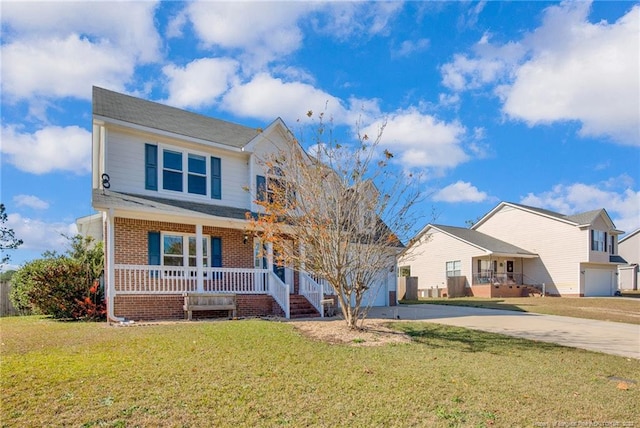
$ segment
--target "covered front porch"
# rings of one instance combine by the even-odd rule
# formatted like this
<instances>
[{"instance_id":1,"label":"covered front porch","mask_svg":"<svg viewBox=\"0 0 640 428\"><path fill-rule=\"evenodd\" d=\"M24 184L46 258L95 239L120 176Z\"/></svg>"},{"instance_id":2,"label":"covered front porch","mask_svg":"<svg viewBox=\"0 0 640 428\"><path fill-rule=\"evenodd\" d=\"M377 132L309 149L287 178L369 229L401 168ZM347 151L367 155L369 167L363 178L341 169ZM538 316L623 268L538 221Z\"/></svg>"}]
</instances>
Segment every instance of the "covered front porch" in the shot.
<instances>
[{"instance_id":1,"label":"covered front porch","mask_svg":"<svg viewBox=\"0 0 640 428\"><path fill-rule=\"evenodd\" d=\"M474 257L472 260L473 271L472 276L471 286L468 291L472 296L493 298L498 297L526 297L535 294L541 294L540 287L534 283L532 279L527 277L524 272L525 259L538 257L534 255L511 255L509 254L501 255L492 254L488 256Z\"/></svg>"},{"instance_id":2,"label":"covered front porch","mask_svg":"<svg viewBox=\"0 0 640 428\"><path fill-rule=\"evenodd\" d=\"M250 268L170 267L143 265L116 264L114 268L113 285L114 305L120 309L119 314L132 312L128 306L138 301L138 318L175 318L182 315L181 298L186 293L225 294L237 294L238 306L238 316L262 316L271 315L289 318L304 315L325 316L321 301L327 296L333 294L330 288L320 283L304 272L283 268ZM143 307L150 302L156 302L155 308L149 311ZM313 308L313 312L309 312L309 305Z\"/></svg>"}]
</instances>

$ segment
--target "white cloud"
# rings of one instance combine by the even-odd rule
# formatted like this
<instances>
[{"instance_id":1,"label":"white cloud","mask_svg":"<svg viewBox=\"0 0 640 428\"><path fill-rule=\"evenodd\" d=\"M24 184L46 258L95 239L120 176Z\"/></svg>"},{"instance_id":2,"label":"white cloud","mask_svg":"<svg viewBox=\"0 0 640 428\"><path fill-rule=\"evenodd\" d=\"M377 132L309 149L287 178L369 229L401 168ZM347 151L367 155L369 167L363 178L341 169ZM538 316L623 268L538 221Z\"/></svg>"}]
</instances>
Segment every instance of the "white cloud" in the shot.
<instances>
[{"instance_id":1,"label":"white cloud","mask_svg":"<svg viewBox=\"0 0 640 428\"><path fill-rule=\"evenodd\" d=\"M640 227L640 191L636 191L629 187L618 189L611 187L613 183L624 183L628 181L622 176L605 182L594 184L575 183L567 185L563 184L556 185L549 191L538 194L529 193L526 197L521 199L521 203L529 205L548 209L568 215L598 209L605 208L618 228L629 232Z\"/></svg>"},{"instance_id":2,"label":"white cloud","mask_svg":"<svg viewBox=\"0 0 640 428\"><path fill-rule=\"evenodd\" d=\"M35 209L41 210L49 208L49 203L33 195L27 195L21 194L13 197L14 203L19 207L24 206L29 207Z\"/></svg>"},{"instance_id":3,"label":"white cloud","mask_svg":"<svg viewBox=\"0 0 640 428\"><path fill-rule=\"evenodd\" d=\"M311 9L317 6L312 3L298 2L273 3L269 2L213 2L205 1L190 3L185 10L185 14L193 25L194 30L204 46L209 47L217 46L228 49L240 49L259 65L270 61L281 55L286 55L296 50L301 46L303 35L297 24L300 17L308 13Z\"/></svg>"},{"instance_id":4,"label":"white cloud","mask_svg":"<svg viewBox=\"0 0 640 428\"><path fill-rule=\"evenodd\" d=\"M514 83L505 93L504 111L511 117L524 120L530 126L566 120L578 120L582 125L579 133L583 136L608 136L619 142L634 145L640 145L640 45L639 29L640 7L636 6L629 13L612 25L605 22L594 24L587 22L588 6L581 2L571 2L562 7L554 6L547 9L543 26L532 35L533 58L525 63L517 70Z\"/></svg>"},{"instance_id":5,"label":"white cloud","mask_svg":"<svg viewBox=\"0 0 640 428\"><path fill-rule=\"evenodd\" d=\"M172 64L163 67L163 72L169 80L168 87L170 95L166 102L171 105L181 108L190 107L195 108L212 104L229 89L239 67L238 62L232 59L218 58L201 58L191 62L184 67L179 67Z\"/></svg>"},{"instance_id":6,"label":"white cloud","mask_svg":"<svg viewBox=\"0 0 640 428\"><path fill-rule=\"evenodd\" d=\"M235 114L241 116L249 116L269 121L276 117L281 117L285 122L292 123L299 119L304 119L306 112L310 110L317 113L324 112L326 116L333 116L339 124L346 116L346 111L339 99L323 91L305 83L295 82L287 82L264 73L259 73L250 82L235 86L224 96L223 103L224 107Z\"/></svg>"},{"instance_id":7,"label":"white cloud","mask_svg":"<svg viewBox=\"0 0 640 428\"><path fill-rule=\"evenodd\" d=\"M429 39L422 38L415 41L411 40L407 40L403 41L400 45L392 54L398 57L405 57L409 56L414 53L423 51L429 48L430 43Z\"/></svg>"},{"instance_id":8,"label":"white cloud","mask_svg":"<svg viewBox=\"0 0 640 428\"><path fill-rule=\"evenodd\" d=\"M30 98L34 96L57 97L69 96L89 99L91 95L91 84L99 84L117 90L122 90L126 82L132 78L136 64L153 62L160 58L160 38L155 28L154 20L155 2L4 2L2 7L3 42L1 47L3 75L3 92L13 99Z\"/></svg>"},{"instance_id":9,"label":"white cloud","mask_svg":"<svg viewBox=\"0 0 640 428\"><path fill-rule=\"evenodd\" d=\"M77 228L75 223L55 222L48 222L36 219L22 217L19 213L8 214L6 223L7 227L13 229L16 237L23 240L23 244L19 248L19 250L50 251L64 252L68 246L68 241L62 234L70 236L77 234Z\"/></svg>"},{"instance_id":10,"label":"white cloud","mask_svg":"<svg viewBox=\"0 0 640 428\"><path fill-rule=\"evenodd\" d=\"M63 97L70 96L79 98L90 99L92 85L106 86L116 90L123 90L123 84L133 74L135 65L132 58L120 55L120 51L112 46L108 42L94 43L77 35L70 35L65 38L56 38L45 40L23 40L2 46L3 90L12 98L29 98L38 96L53 97Z\"/></svg>"},{"instance_id":11,"label":"white cloud","mask_svg":"<svg viewBox=\"0 0 640 428\"><path fill-rule=\"evenodd\" d=\"M482 202L487 200L488 196L486 192L481 192L474 186L470 182L458 181L457 182L449 185L441 189L434 194L432 198L434 201L454 203L459 202Z\"/></svg>"},{"instance_id":12,"label":"white cloud","mask_svg":"<svg viewBox=\"0 0 640 428\"><path fill-rule=\"evenodd\" d=\"M79 174L85 174L90 172L91 149L91 133L77 126L62 127L52 126L41 129L33 133L22 133L14 126L2 126L1 152L5 155L4 159L19 169L29 173L42 174L58 170L70 171Z\"/></svg>"},{"instance_id":13,"label":"white cloud","mask_svg":"<svg viewBox=\"0 0 640 428\"><path fill-rule=\"evenodd\" d=\"M493 85L494 92L504 101L503 110L510 118L524 121L530 126L567 121L581 122L580 136L608 137L622 144L640 145L640 40L638 36L640 23L640 7L636 5L630 8L629 12L613 23L602 22L592 23L588 21L591 2L565 2L545 9L542 25L534 31L525 35L519 40L500 45L489 43L490 34L486 33L475 46L471 55L456 54L451 62L441 66L443 84L453 91L463 91Z\"/></svg>"},{"instance_id":14,"label":"white cloud","mask_svg":"<svg viewBox=\"0 0 640 428\"><path fill-rule=\"evenodd\" d=\"M403 6L401 2L329 2L324 4L323 15L313 17L313 24L316 31L330 36L339 40L352 40L364 37L367 38L380 34L386 35L389 31L389 22L399 13Z\"/></svg>"},{"instance_id":15,"label":"white cloud","mask_svg":"<svg viewBox=\"0 0 640 428\"><path fill-rule=\"evenodd\" d=\"M423 114L414 109L410 109L390 115L387 119L382 137L381 144L389 149L399 160L405 168L426 166L452 168L466 161L470 158L461 147L461 140L467 130L457 121L447 123L427 114ZM377 131L385 121L379 120L366 127L363 131L370 135L377 135Z\"/></svg>"}]
</instances>

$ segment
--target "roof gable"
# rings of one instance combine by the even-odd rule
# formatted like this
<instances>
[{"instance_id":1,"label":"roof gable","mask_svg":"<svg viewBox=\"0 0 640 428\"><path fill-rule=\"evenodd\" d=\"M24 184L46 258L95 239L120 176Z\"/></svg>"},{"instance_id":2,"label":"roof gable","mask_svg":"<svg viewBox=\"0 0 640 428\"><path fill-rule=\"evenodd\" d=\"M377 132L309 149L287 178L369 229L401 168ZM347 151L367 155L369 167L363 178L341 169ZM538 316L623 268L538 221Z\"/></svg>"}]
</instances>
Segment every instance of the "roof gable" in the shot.
<instances>
[{"instance_id":1,"label":"roof gable","mask_svg":"<svg viewBox=\"0 0 640 428\"><path fill-rule=\"evenodd\" d=\"M93 115L98 117L132 124L144 127L241 149L260 132L256 129L209 117L177 108L119 93L93 86Z\"/></svg>"},{"instance_id":2,"label":"roof gable","mask_svg":"<svg viewBox=\"0 0 640 428\"><path fill-rule=\"evenodd\" d=\"M470 228L475 230L479 225L483 223L506 206L536 214L554 220L569 224L575 226L587 226L592 224L601 216L610 227L615 230L615 225L604 208L571 215L566 215L549 210L510 202L502 202L484 216Z\"/></svg>"}]
</instances>

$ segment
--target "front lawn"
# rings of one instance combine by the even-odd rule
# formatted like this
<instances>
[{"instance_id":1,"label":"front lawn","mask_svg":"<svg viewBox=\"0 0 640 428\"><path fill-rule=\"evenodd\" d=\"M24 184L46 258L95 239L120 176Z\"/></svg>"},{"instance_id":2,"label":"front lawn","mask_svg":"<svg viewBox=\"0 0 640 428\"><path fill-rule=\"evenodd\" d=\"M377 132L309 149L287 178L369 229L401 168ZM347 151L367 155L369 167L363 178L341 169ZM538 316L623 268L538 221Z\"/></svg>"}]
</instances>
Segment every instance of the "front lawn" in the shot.
<instances>
[{"instance_id":1,"label":"front lawn","mask_svg":"<svg viewBox=\"0 0 640 428\"><path fill-rule=\"evenodd\" d=\"M637 423L640 419L640 364L635 360L430 323L399 323L394 326L412 336L414 343L373 347L333 345L309 339L295 329L294 324L259 320L163 323L114 328L105 324L57 322L37 317L1 318L1 426L155 427L248 426L428 426L432 427L551 426L555 423Z\"/></svg>"},{"instance_id":2,"label":"front lawn","mask_svg":"<svg viewBox=\"0 0 640 428\"><path fill-rule=\"evenodd\" d=\"M513 298L479 298L475 297L455 298L427 298L418 300L402 301L403 304L432 304L477 307L481 308L511 310L551 315L565 316L598 320L640 324L640 299L634 300L614 297L596 298L576 298L548 297L543 298L537 297Z\"/></svg>"}]
</instances>

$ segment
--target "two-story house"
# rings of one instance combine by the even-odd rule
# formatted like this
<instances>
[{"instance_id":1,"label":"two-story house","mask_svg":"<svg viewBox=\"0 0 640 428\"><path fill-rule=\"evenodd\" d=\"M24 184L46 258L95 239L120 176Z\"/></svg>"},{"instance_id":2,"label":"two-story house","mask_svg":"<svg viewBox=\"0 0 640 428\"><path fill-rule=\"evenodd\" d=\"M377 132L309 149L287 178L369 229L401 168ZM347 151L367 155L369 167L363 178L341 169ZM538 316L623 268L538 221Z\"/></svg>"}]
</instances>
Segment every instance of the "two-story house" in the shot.
<instances>
[{"instance_id":1,"label":"two-story house","mask_svg":"<svg viewBox=\"0 0 640 428\"><path fill-rule=\"evenodd\" d=\"M565 215L548 210L503 201L468 229L437 225L427 225L399 258L399 268L418 278L418 288L440 287L445 289L451 277L464 278L468 294L486 297L499 297L518 296L526 293L527 285L535 286L550 295L571 296L612 296L617 289L617 266L624 261L618 256L618 236L624 232L617 230L604 208L575 215Z\"/></svg>"},{"instance_id":2,"label":"two-story house","mask_svg":"<svg viewBox=\"0 0 640 428\"><path fill-rule=\"evenodd\" d=\"M254 201L269 178L261 162L268 154L284 150L302 150L281 119L277 119L264 129L255 129L99 88L93 87L92 205L103 217L105 245L105 279L110 319L142 320L180 318L184 317L182 294L186 292L233 293L237 295L237 315L242 316L277 315L287 317L295 316L295 307L300 307L299 313L309 315L309 299L312 303L311 312L323 313L318 303L330 290L290 267L275 264L272 247L261 242L260 237L248 232L247 214L256 213L260 208ZM371 305L386 305L394 285L393 277L371 293ZM293 240L285 245L298 245Z\"/></svg>"}]
</instances>

